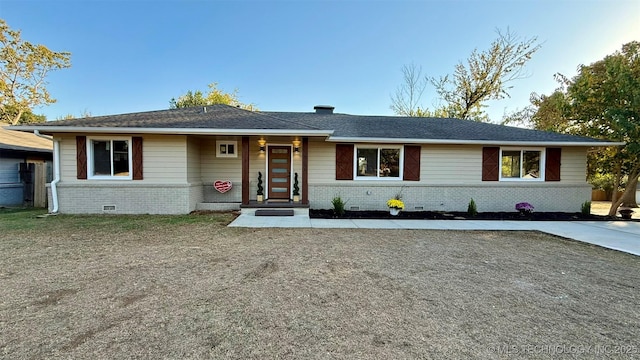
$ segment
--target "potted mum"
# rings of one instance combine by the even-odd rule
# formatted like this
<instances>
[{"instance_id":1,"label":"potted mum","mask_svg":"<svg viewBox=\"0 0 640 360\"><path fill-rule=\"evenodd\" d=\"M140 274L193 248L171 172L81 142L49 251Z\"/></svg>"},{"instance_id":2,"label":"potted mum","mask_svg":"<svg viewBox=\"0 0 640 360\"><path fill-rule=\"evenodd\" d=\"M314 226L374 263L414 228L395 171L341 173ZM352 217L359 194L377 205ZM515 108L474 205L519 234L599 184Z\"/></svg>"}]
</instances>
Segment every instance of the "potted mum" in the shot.
<instances>
[{"instance_id":1,"label":"potted mum","mask_svg":"<svg viewBox=\"0 0 640 360\"><path fill-rule=\"evenodd\" d=\"M396 197L387 201L387 205L389 209L391 215L396 216L400 213L400 211L404 209L404 204L403 202L400 198Z\"/></svg>"}]
</instances>

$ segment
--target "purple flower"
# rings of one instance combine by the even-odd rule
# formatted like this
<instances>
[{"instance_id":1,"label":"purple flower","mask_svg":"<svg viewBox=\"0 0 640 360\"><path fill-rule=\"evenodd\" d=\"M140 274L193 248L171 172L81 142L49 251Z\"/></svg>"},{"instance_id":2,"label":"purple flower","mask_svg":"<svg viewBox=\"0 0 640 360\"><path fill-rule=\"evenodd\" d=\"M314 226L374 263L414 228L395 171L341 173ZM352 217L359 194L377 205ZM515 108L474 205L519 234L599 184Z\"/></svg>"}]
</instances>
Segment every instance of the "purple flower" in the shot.
<instances>
[{"instance_id":1,"label":"purple flower","mask_svg":"<svg viewBox=\"0 0 640 360\"><path fill-rule=\"evenodd\" d=\"M515 205L515 209L523 213L529 213L533 212L534 208L535 207L526 202L520 202L522 203L518 203Z\"/></svg>"}]
</instances>

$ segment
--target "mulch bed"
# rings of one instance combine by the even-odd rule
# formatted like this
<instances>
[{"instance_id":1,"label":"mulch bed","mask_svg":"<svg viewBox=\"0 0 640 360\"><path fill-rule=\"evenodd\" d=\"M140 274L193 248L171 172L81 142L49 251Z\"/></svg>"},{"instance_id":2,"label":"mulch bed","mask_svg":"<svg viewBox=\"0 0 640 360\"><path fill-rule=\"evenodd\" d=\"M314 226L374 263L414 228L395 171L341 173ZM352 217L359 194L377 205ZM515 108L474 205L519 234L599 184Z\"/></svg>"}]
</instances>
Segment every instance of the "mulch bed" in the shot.
<instances>
[{"instance_id":1,"label":"mulch bed","mask_svg":"<svg viewBox=\"0 0 640 360\"><path fill-rule=\"evenodd\" d=\"M321 209L310 209L309 214L310 218L319 218L332 219L336 218L349 219L387 219L410 220L512 220L535 221L611 221L612 217L597 215L584 215L578 212L574 213L558 212L535 212L529 215L522 215L517 212L485 212L479 213L475 216L470 216L465 212L448 212L426 211L402 211L399 215L395 216L390 215L389 211L346 211L343 216L336 216L333 210ZM626 220L627 221L640 221L639 219ZM622 220L619 216L614 220Z\"/></svg>"}]
</instances>

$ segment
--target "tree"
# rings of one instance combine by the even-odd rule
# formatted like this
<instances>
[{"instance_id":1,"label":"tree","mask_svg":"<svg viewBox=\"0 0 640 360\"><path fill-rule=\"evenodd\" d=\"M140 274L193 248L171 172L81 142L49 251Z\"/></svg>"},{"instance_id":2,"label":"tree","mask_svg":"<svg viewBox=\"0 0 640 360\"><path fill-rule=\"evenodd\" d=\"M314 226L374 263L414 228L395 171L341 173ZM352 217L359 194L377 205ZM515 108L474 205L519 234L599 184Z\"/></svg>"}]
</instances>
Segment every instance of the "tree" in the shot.
<instances>
[{"instance_id":1,"label":"tree","mask_svg":"<svg viewBox=\"0 0 640 360\"><path fill-rule=\"evenodd\" d=\"M30 109L25 109L20 116L17 122L11 122L12 125L20 124L37 123L46 122L46 116L34 114ZM0 119L0 123L5 122L9 123L9 119L13 119L17 117L19 112L16 106L12 105L6 105L2 110L3 113Z\"/></svg>"},{"instance_id":2,"label":"tree","mask_svg":"<svg viewBox=\"0 0 640 360\"><path fill-rule=\"evenodd\" d=\"M203 106L215 104L224 104L254 111L258 109L252 104L245 104L239 101L238 90L236 89L231 93L226 93L216 87L218 84L214 82L208 85L209 91L206 98L200 90L194 91L189 90L188 92L177 99L173 98L170 101L170 109L191 107L194 106Z\"/></svg>"},{"instance_id":3,"label":"tree","mask_svg":"<svg viewBox=\"0 0 640 360\"><path fill-rule=\"evenodd\" d=\"M587 136L626 143L625 146L606 149L590 153L588 163L589 178L598 178L610 174L614 175L612 206L609 211L609 216L614 216L620 204L636 208L635 194L640 173L640 42L635 41L623 45L621 50L587 66L581 65L576 76L570 79L560 73L555 76L562 86L549 96L531 94L531 106L509 116L504 122L525 124L537 129ZM625 190L621 197L617 199L617 190L626 179Z\"/></svg>"},{"instance_id":4,"label":"tree","mask_svg":"<svg viewBox=\"0 0 640 360\"><path fill-rule=\"evenodd\" d=\"M587 66L580 66L577 76L572 79L567 88L567 94L570 100L569 119L582 133L589 136L605 138L626 143L627 144L616 149L613 155L616 183L615 190L625 175L627 179L624 195L617 199L615 191L609 215L614 216L618 208L623 202L635 206L635 193L640 171L640 42L634 41L622 46L622 50L607 56L603 59Z\"/></svg>"},{"instance_id":5,"label":"tree","mask_svg":"<svg viewBox=\"0 0 640 360\"><path fill-rule=\"evenodd\" d=\"M425 89L428 84L428 78L422 76L422 68L413 64L403 66L402 69L404 83L398 87L395 94L391 96L392 103L390 107L397 115L412 117L417 116L422 116L422 110L419 106L420 100Z\"/></svg>"},{"instance_id":6,"label":"tree","mask_svg":"<svg viewBox=\"0 0 640 360\"><path fill-rule=\"evenodd\" d=\"M493 41L489 49L480 52L474 49L465 64L461 62L456 65L453 74L442 76L438 78L430 77L421 78L421 71L406 71L416 70L415 66L403 67L404 82L393 97L391 107L398 115L405 115L419 112L418 104L427 82L433 86L444 105L432 112L428 110L421 110L425 113L445 114L449 117L482 121L489 121L488 116L484 110L487 101L501 99L509 97L508 90L512 88L510 84L514 81L525 77L524 66L541 46L537 42L537 38L521 38L508 30L504 33L497 29L498 38Z\"/></svg>"},{"instance_id":7,"label":"tree","mask_svg":"<svg viewBox=\"0 0 640 360\"><path fill-rule=\"evenodd\" d=\"M11 30L4 20L0 19L0 121L7 122L14 125L23 122L41 119L32 114L31 110L36 106L54 103L56 99L52 98L46 88L46 77L50 71L71 67L69 52L53 52L43 45L35 45L21 39L21 31Z\"/></svg>"},{"instance_id":8,"label":"tree","mask_svg":"<svg viewBox=\"0 0 640 360\"><path fill-rule=\"evenodd\" d=\"M57 117L56 120L66 120L80 118L87 118L92 117L92 114L86 109L82 111L79 116L76 116L70 113L66 114L67 115Z\"/></svg>"}]
</instances>

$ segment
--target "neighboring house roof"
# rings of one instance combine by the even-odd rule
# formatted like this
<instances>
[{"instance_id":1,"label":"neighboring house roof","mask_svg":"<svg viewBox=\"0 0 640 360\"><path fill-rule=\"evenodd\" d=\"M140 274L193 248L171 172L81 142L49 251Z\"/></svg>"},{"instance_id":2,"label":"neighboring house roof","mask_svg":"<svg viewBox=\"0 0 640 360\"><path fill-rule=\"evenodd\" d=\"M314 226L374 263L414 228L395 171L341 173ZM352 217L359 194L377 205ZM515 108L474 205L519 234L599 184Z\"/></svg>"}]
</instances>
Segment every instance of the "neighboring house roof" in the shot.
<instances>
[{"instance_id":1,"label":"neighboring house roof","mask_svg":"<svg viewBox=\"0 0 640 360\"><path fill-rule=\"evenodd\" d=\"M53 145L52 141L37 136L32 133L27 133L19 131L7 130L6 127L10 125L5 123L0 123L0 149L7 150L33 152L37 152L52 153Z\"/></svg>"},{"instance_id":2,"label":"neighboring house roof","mask_svg":"<svg viewBox=\"0 0 640 360\"><path fill-rule=\"evenodd\" d=\"M70 132L200 134L266 135L273 134L305 136L328 136L328 141L341 142L396 142L401 141L407 143L474 144L530 145L593 146L606 146L623 144L596 139L457 119L387 116L350 115L337 113L295 112L253 112L225 105L212 105L204 107L196 107L125 114L56 121L17 127L18 130L29 131L37 129L45 133Z\"/></svg>"}]
</instances>

